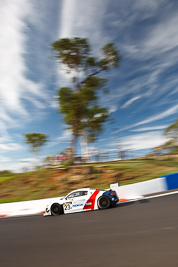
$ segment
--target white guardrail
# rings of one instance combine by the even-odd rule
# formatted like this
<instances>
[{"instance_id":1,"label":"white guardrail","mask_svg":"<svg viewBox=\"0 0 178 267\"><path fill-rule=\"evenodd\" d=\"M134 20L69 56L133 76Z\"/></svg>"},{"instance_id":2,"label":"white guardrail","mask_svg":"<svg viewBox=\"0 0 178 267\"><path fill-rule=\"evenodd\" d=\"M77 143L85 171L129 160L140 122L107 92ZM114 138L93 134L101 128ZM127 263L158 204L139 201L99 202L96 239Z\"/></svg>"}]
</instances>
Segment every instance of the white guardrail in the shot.
<instances>
[{"instance_id":1,"label":"white guardrail","mask_svg":"<svg viewBox=\"0 0 178 267\"><path fill-rule=\"evenodd\" d=\"M178 173L173 173L175 174L169 174L155 179L142 182L123 186L119 186L116 182L116 184L111 184L110 187L116 191L118 195L120 200L119 202L120 202L141 198L145 195L155 193L157 193L178 188ZM52 198L48 199L45 199L28 201L8 203L0 204L0 217L15 216L19 216L37 214L46 212L45 211L46 205L50 202L54 200L57 200L59 198Z\"/></svg>"}]
</instances>

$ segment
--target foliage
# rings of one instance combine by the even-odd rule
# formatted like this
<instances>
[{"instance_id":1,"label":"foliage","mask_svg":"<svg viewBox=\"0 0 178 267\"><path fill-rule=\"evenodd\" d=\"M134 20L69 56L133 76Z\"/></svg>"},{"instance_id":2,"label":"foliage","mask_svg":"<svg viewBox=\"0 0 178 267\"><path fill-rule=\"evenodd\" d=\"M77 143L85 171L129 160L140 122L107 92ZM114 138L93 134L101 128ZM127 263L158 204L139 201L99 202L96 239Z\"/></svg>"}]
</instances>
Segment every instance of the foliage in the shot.
<instances>
[{"instance_id":1,"label":"foliage","mask_svg":"<svg viewBox=\"0 0 178 267\"><path fill-rule=\"evenodd\" d=\"M68 160L63 161L61 165L62 167L68 169L72 164L73 163L71 159L66 159Z\"/></svg>"},{"instance_id":2,"label":"foliage","mask_svg":"<svg viewBox=\"0 0 178 267\"><path fill-rule=\"evenodd\" d=\"M71 145L73 155L76 139L81 136L85 137L89 141L94 141L103 128L103 124L108 118L109 114L108 109L99 105L98 91L102 89L104 93L108 90L105 87L107 80L98 76L101 72L108 71L113 68L117 67L120 60L119 54L113 43L106 44L102 49L103 56L100 60L90 55L90 46L88 40L76 37L71 39L67 38L61 39L52 44L52 48L59 63L65 67L66 72L72 74L72 87L61 87L58 92L59 112L64 114L63 120L67 124L72 131L73 137Z\"/></svg>"},{"instance_id":3,"label":"foliage","mask_svg":"<svg viewBox=\"0 0 178 267\"><path fill-rule=\"evenodd\" d=\"M28 133L24 135L25 139L25 142L31 146L32 152L37 153L38 153L40 149L47 141L47 135L39 133Z\"/></svg>"},{"instance_id":4,"label":"foliage","mask_svg":"<svg viewBox=\"0 0 178 267\"><path fill-rule=\"evenodd\" d=\"M164 148L168 148L171 152L178 152L178 118L174 123L167 127L165 131L164 130L164 135L168 136L170 139L169 141L164 144Z\"/></svg>"}]
</instances>

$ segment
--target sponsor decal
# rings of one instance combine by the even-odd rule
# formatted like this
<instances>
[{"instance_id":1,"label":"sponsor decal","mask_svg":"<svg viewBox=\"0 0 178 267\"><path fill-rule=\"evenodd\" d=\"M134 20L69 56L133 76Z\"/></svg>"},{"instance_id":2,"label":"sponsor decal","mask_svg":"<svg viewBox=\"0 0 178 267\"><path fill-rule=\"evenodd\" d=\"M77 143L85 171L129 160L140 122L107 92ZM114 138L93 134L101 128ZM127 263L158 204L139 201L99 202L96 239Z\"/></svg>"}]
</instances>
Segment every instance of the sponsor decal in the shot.
<instances>
[{"instance_id":1,"label":"sponsor decal","mask_svg":"<svg viewBox=\"0 0 178 267\"><path fill-rule=\"evenodd\" d=\"M76 207L83 206L83 204L74 204L73 207Z\"/></svg>"},{"instance_id":2,"label":"sponsor decal","mask_svg":"<svg viewBox=\"0 0 178 267\"><path fill-rule=\"evenodd\" d=\"M92 202L88 202L87 201L86 206L91 205L92 205Z\"/></svg>"},{"instance_id":3,"label":"sponsor decal","mask_svg":"<svg viewBox=\"0 0 178 267\"><path fill-rule=\"evenodd\" d=\"M68 205L73 203L71 202L68 202L64 203L64 205Z\"/></svg>"}]
</instances>

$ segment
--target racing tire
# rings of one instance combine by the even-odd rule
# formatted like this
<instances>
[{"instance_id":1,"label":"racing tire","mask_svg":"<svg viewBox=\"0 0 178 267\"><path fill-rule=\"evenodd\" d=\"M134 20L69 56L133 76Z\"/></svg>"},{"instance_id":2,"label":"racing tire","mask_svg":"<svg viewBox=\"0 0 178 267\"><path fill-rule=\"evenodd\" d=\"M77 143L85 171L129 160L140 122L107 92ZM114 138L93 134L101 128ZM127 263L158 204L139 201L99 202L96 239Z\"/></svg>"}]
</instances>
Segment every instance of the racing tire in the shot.
<instances>
[{"instance_id":1,"label":"racing tire","mask_svg":"<svg viewBox=\"0 0 178 267\"><path fill-rule=\"evenodd\" d=\"M106 209L110 207L111 205L110 199L106 196L101 196L98 200L98 208L101 209Z\"/></svg>"},{"instance_id":2,"label":"racing tire","mask_svg":"<svg viewBox=\"0 0 178 267\"><path fill-rule=\"evenodd\" d=\"M57 203L53 203L51 207L51 215L58 215L62 214L62 209L61 205Z\"/></svg>"}]
</instances>

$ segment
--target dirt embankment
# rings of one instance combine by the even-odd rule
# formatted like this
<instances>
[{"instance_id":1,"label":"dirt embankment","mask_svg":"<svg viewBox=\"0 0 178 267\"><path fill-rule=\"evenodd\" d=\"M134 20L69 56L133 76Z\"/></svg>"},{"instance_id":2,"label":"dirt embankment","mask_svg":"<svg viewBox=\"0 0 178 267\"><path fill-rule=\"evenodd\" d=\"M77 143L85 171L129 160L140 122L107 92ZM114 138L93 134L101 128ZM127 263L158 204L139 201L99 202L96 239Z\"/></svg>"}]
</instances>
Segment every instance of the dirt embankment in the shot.
<instances>
[{"instance_id":1,"label":"dirt embankment","mask_svg":"<svg viewBox=\"0 0 178 267\"><path fill-rule=\"evenodd\" d=\"M123 185L153 179L166 174L178 172L178 162L169 159L167 160L148 160L138 159L140 160L120 161L116 162L92 164L84 165L80 164L66 169L59 167L42 169L33 172L18 174L11 174L7 177L0 176L0 203L46 198L62 196L75 189L84 187L99 188L101 189L108 188L111 183L119 183L119 185Z\"/></svg>"}]
</instances>

